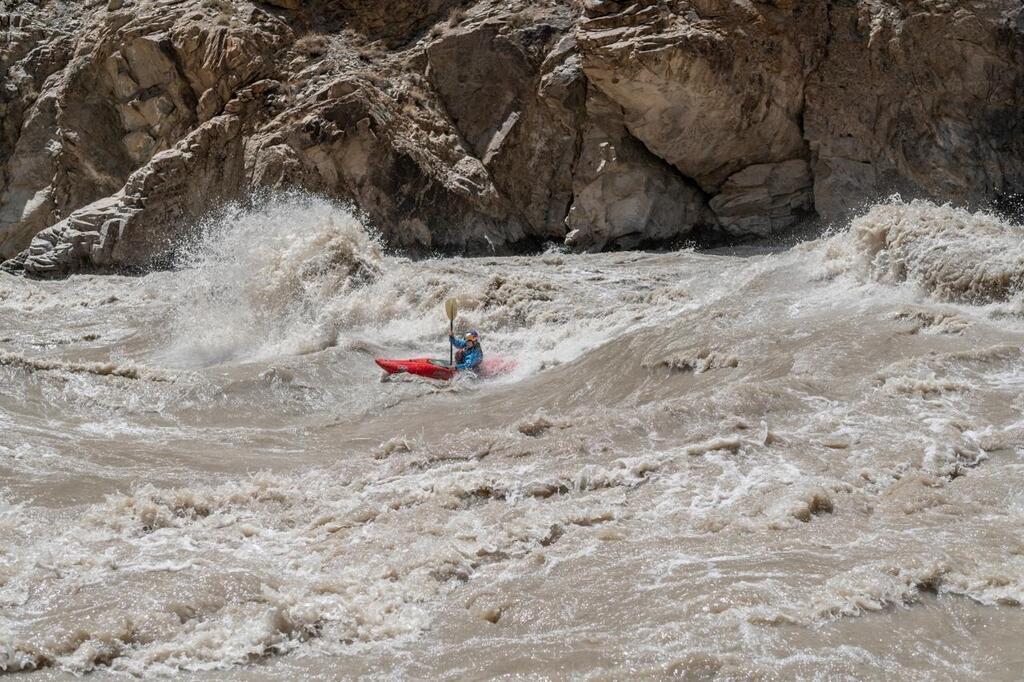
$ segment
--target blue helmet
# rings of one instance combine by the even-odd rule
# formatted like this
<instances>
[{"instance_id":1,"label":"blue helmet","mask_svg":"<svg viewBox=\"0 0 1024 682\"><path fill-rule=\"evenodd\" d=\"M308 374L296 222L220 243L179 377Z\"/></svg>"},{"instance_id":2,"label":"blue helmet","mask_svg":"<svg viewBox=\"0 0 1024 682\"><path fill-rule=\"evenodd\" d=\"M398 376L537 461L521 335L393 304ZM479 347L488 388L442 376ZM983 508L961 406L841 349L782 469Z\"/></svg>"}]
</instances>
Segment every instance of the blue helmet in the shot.
<instances>
[{"instance_id":1,"label":"blue helmet","mask_svg":"<svg viewBox=\"0 0 1024 682\"><path fill-rule=\"evenodd\" d=\"M479 334L477 330L474 329L469 331L465 334L465 340L479 341Z\"/></svg>"}]
</instances>

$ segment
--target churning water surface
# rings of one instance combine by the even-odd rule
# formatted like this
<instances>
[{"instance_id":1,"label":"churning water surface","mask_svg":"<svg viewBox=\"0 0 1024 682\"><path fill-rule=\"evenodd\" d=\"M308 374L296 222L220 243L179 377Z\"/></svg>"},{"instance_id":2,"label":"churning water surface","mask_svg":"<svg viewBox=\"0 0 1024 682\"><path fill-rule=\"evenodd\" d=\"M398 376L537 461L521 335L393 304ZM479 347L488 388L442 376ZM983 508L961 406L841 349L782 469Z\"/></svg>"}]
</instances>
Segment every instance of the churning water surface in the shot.
<instances>
[{"instance_id":1,"label":"churning water surface","mask_svg":"<svg viewBox=\"0 0 1024 682\"><path fill-rule=\"evenodd\" d=\"M1013 679L1024 669L1024 396L1024 229L991 216L920 202L879 204L838 233L776 253L746 256L691 251L411 261L385 254L354 215L323 200L288 196L249 210L225 210L181 256L177 269L136 278L80 276L53 283L0 276L0 668L56 677L71 673L183 673L209 679L322 677L482 678L501 674L554 677ZM460 298L460 327L481 329L485 353L515 359L516 371L500 379L444 383L408 378L381 383L373 356L447 355L444 299Z\"/></svg>"}]
</instances>

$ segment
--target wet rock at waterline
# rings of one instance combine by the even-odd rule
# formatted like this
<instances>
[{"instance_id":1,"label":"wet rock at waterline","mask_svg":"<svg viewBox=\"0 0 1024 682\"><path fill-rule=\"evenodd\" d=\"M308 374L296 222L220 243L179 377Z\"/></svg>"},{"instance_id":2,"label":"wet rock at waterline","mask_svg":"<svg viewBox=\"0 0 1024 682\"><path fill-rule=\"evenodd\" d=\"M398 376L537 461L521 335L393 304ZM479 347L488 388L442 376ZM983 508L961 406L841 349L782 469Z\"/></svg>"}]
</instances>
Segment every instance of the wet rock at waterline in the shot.
<instances>
[{"instance_id":1,"label":"wet rock at waterline","mask_svg":"<svg viewBox=\"0 0 1024 682\"><path fill-rule=\"evenodd\" d=\"M40 276L160 265L203 213L261 190L304 189L353 204L392 246L410 252L512 253L562 241L580 251L675 243L693 234L728 240L778 234L806 220L835 220L881 194L983 203L1024 188L1024 138L1018 113L1024 106L1024 28L1018 6L1010 0L904 6L887 1L783 3L597 2L367 2L183 0L166 4L126 0L66 9L63 5L8 2L0 19L0 254L8 268ZM217 129L224 116L232 119L230 136Z\"/></svg>"}]
</instances>

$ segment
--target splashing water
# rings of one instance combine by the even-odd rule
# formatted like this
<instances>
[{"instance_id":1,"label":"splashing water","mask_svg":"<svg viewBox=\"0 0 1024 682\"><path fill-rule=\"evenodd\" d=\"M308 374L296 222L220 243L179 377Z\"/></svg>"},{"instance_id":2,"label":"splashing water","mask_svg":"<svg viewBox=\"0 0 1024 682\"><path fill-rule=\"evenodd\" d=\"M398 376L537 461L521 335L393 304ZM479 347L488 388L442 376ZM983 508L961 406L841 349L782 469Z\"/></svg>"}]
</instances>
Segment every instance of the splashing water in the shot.
<instances>
[{"instance_id":1,"label":"splashing water","mask_svg":"<svg viewBox=\"0 0 1024 682\"><path fill-rule=\"evenodd\" d=\"M252 210L231 206L201 226L200 238L181 252L178 263L181 273L175 280L185 286L173 310L174 322L170 356L183 364L203 366L238 360L258 360L278 355L301 354L334 345L337 332L327 314L333 300L350 294L380 275L381 250L378 244L351 210L313 196L287 195L268 198Z\"/></svg>"},{"instance_id":2,"label":"splashing water","mask_svg":"<svg viewBox=\"0 0 1024 682\"><path fill-rule=\"evenodd\" d=\"M854 221L847 235L832 240L827 256L837 270L851 268L887 284L913 283L939 300L962 301L975 304L1006 300L1024 289L1024 228L986 213L971 213L965 210L918 200L906 203L894 197L890 203L873 207L868 213Z\"/></svg>"}]
</instances>

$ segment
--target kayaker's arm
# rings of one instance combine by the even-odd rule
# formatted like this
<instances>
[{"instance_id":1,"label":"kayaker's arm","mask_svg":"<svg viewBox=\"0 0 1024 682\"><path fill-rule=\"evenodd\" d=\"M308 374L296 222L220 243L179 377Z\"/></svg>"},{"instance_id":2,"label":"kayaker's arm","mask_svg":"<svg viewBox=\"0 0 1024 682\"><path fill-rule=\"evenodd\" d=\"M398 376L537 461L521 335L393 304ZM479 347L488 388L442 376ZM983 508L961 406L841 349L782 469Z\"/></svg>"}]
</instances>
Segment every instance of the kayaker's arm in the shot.
<instances>
[{"instance_id":1,"label":"kayaker's arm","mask_svg":"<svg viewBox=\"0 0 1024 682\"><path fill-rule=\"evenodd\" d=\"M464 349L468 343L464 340L455 338L455 337L451 335L449 337L451 345L458 349Z\"/></svg>"}]
</instances>

